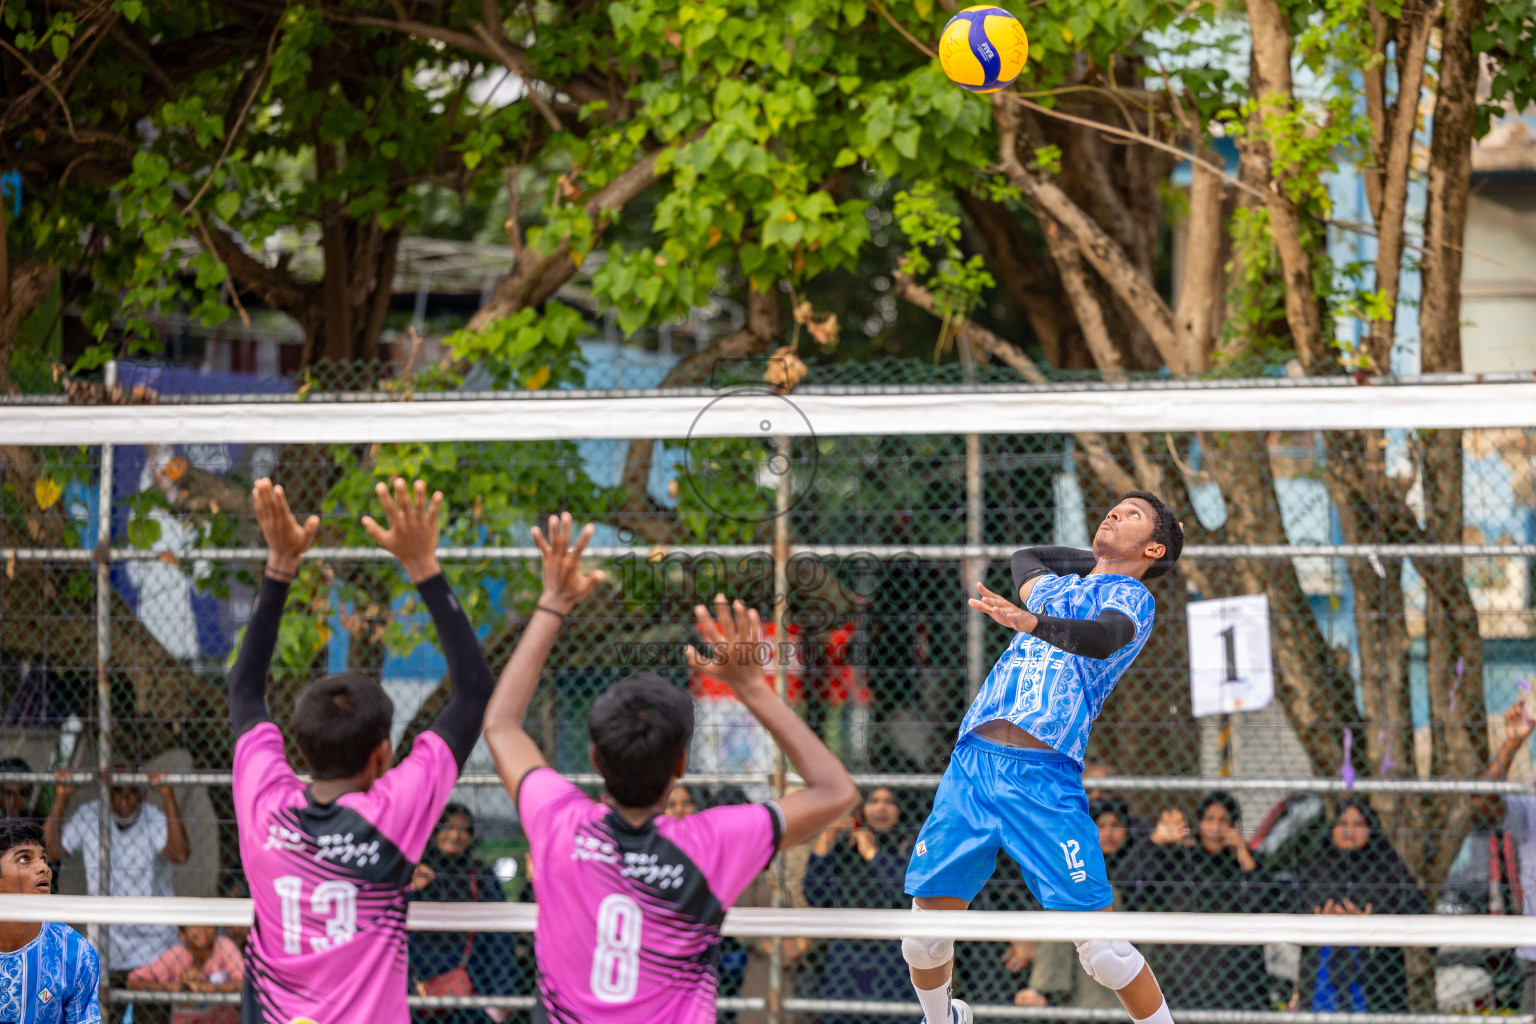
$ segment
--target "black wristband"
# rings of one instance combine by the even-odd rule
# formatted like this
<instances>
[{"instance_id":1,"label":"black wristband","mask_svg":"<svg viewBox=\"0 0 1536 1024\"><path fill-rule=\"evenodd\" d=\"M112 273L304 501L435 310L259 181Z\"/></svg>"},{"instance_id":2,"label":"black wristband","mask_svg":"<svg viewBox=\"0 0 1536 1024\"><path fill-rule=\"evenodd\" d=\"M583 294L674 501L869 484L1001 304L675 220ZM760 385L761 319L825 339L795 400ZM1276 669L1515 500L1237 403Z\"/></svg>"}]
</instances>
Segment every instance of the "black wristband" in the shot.
<instances>
[{"instance_id":1,"label":"black wristband","mask_svg":"<svg viewBox=\"0 0 1536 1024\"><path fill-rule=\"evenodd\" d=\"M535 612L542 611L557 616L562 622L566 620L567 615L542 604L536 604Z\"/></svg>"},{"instance_id":2,"label":"black wristband","mask_svg":"<svg viewBox=\"0 0 1536 1024\"><path fill-rule=\"evenodd\" d=\"M279 582L289 583L293 582L296 577L296 573L289 573L273 568L269 563L264 566L264 573L267 577Z\"/></svg>"}]
</instances>

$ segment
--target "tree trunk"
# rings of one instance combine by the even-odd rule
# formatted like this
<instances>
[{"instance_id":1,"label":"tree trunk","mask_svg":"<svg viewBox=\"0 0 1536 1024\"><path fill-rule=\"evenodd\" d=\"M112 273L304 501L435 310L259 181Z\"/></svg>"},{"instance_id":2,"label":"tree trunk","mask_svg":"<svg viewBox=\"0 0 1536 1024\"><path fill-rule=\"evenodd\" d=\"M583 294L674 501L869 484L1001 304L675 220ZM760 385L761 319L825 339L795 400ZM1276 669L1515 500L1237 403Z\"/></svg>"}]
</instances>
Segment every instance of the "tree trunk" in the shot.
<instances>
[{"instance_id":1,"label":"tree trunk","mask_svg":"<svg viewBox=\"0 0 1536 1024\"><path fill-rule=\"evenodd\" d=\"M1281 11L1278 0L1246 0L1253 40L1249 93L1254 102L1244 143L1260 163L1272 238L1280 258L1285 288L1285 311L1294 347L1303 366L1312 374L1330 372L1322 305L1314 287L1315 257L1302 212L1287 192L1285 179L1275 177L1274 166L1279 160L1276 141L1265 119L1279 119L1293 112L1294 102L1290 64L1291 41L1288 15Z\"/></svg>"},{"instance_id":2,"label":"tree trunk","mask_svg":"<svg viewBox=\"0 0 1536 1024\"><path fill-rule=\"evenodd\" d=\"M1439 87L1434 108L1425 216L1425 251L1421 260L1422 292L1419 317L1422 367L1425 372L1459 372L1462 368L1460 334L1462 251L1472 164L1472 141L1476 123L1478 58L1471 46L1471 31L1482 19L1487 0L1449 0L1440 44Z\"/></svg>"},{"instance_id":3,"label":"tree trunk","mask_svg":"<svg viewBox=\"0 0 1536 1024\"><path fill-rule=\"evenodd\" d=\"M17 390L11 378L10 366L22 323L52 291L57 278L57 269L53 264L34 261L24 261L5 268L9 273L8 282L0 280L6 300L4 311L0 315L0 394L14 394Z\"/></svg>"}]
</instances>

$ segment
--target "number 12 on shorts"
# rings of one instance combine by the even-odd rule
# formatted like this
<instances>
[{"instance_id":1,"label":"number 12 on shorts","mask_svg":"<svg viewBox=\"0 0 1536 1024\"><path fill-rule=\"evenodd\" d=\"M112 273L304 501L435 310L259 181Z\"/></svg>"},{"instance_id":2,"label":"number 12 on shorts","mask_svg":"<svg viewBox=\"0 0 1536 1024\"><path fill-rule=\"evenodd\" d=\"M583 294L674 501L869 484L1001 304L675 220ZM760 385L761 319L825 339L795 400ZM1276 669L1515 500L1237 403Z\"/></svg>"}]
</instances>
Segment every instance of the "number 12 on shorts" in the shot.
<instances>
[{"instance_id":1,"label":"number 12 on shorts","mask_svg":"<svg viewBox=\"0 0 1536 1024\"><path fill-rule=\"evenodd\" d=\"M1076 839L1058 843L1062 850L1071 879L1075 882L1082 882L1086 880L1087 876L1084 862L1079 858L1080 844Z\"/></svg>"},{"instance_id":2,"label":"number 12 on shorts","mask_svg":"<svg viewBox=\"0 0 1536 1024\"><path fill-rule=\"evenodd\" d=\"M623 894L611 894L603 899L598 909L595 947L592 960L591 991L596 998L605 1003L621 1003L631 1001L637 993L639 978L639 952L641 948L643 920L640 906L630 897Z\"/></svg>"}]
</instances>

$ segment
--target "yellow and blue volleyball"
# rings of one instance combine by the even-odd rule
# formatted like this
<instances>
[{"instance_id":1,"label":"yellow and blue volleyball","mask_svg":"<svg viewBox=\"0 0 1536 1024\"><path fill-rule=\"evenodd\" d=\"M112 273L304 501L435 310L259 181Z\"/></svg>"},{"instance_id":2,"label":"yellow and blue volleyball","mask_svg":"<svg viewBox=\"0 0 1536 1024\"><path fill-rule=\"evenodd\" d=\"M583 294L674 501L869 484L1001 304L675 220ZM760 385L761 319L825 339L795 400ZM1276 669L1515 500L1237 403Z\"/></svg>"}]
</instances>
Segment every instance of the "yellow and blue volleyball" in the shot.
<instances>
[{"instance_id":1,"label":"yellow and blue volleyball","mask_svg":"<svg viewBox=\"0 0 1536 1024\"><path fill-rule=\"evenodd\" d=\"M1022 71L1028 54L1028 40L1022 24L1008 11L993 5L979 5L966 8L955 14L946 25L939 40L938 53L941 67L950 79L972 93L990 93L1010 85Z\"/></svg>"}]
</instances>

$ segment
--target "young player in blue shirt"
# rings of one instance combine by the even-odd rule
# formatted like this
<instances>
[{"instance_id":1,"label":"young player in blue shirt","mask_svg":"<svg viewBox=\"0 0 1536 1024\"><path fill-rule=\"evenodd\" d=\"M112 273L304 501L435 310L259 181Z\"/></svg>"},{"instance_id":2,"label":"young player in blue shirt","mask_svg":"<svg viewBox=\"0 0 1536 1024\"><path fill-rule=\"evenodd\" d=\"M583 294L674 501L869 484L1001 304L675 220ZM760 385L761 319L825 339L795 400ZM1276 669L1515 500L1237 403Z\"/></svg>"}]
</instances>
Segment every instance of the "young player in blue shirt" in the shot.
<instances>
[{"instance_id":1,"label":"young player in blue shirt","mask_svg":"<svg viewBox=\"0 0 1536 1024\"><path fill-rule=\"evenodd\" d=\"M913 851L905 882L915 910L965 910L994 872L999 848L1016 860L1037 900L1048 910L1110 910L1112 893L1080 778L1091 726L1113 688L1150 637L1155 601L1142 581L1168 573L1182 552L1182 527L1164 502L1141 490L1126 494L1107 514L1094 536L1092 552L1048 546L1019 550L1012 558L1013 585L1020 605L979 586L969 605L1017 632L964 717L955 750ZM1159 986L1143 958L1129 942L1095 940L1077 943L1080 962L1089 976L1114 991L1137 1024L1173 1024ZM973 1017L967 1004L952 997L953 940L907 938L901 944L928 1024L969 1024Z\"/></svg>"},{"instance_id":2,"label":"young player in blue shirt","mask_svg":"<svg viewBox=\"0 0 1536 1024\"><path fill-rule=\"evenodd\" d=\"M0 922L0 1022L7 1024L101 1024L98 992L100 964L97 952L83 936L62 922ZM45 852L43 826L32 819L0 818L0 895L49 895L52 891L52 874Z\"/></svg>"}]
</instances>

